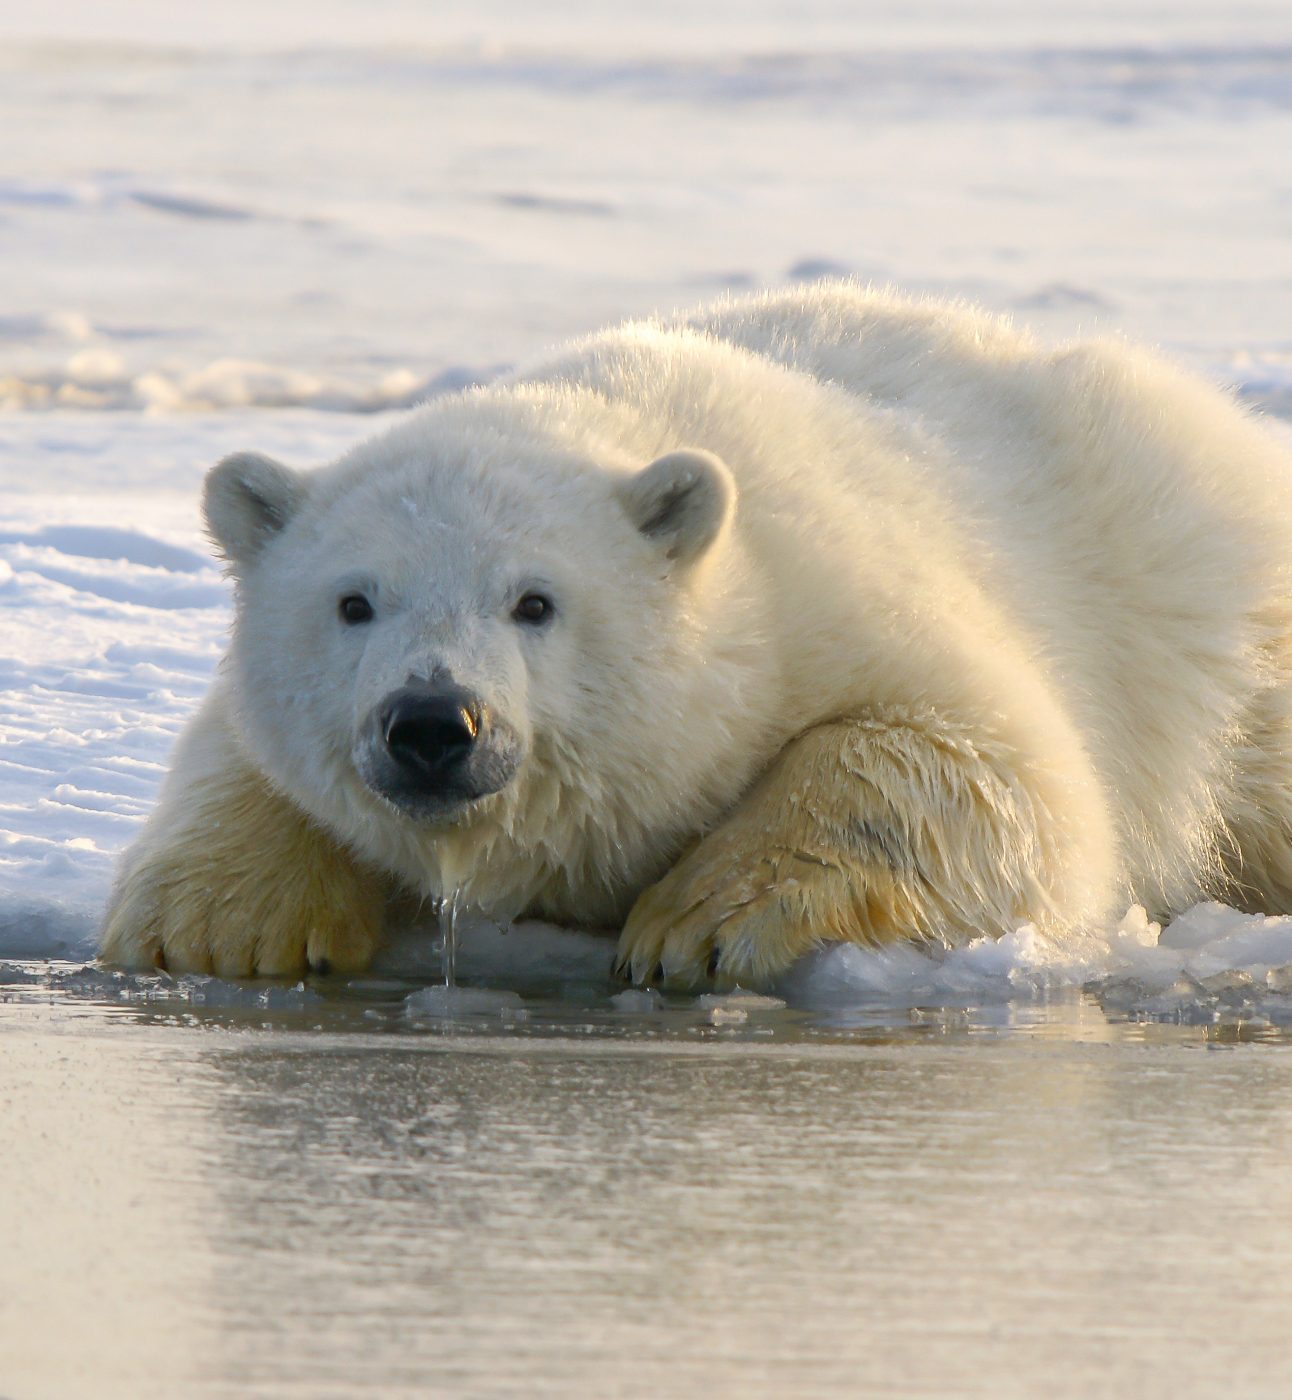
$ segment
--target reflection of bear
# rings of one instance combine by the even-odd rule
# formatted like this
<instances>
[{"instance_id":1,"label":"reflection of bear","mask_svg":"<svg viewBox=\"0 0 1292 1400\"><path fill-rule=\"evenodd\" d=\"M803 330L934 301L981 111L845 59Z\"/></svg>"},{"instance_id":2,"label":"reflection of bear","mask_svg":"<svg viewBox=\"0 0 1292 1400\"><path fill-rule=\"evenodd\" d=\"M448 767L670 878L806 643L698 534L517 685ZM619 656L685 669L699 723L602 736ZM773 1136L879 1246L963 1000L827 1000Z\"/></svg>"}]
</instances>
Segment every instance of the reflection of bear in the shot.
<instances>
[{"instance_id":1,"label":"reflection of bear","mask_svg":"<svg viewBox=\"0 0 1292 1400\"><path fill-rule=\"evenodd\" d=\"M238 581L236 626L227 670L182 740L158 810L124 863L105 929L104 958L239 973L362 967L379 937L386 881L435 896L453 892L503 918L526 912L595 926L627 921L620 952L636 977L764 981L819 939L953 941L1031 921L1054 928L1096 919L1133 897L1164 913L1209 893L1268 909L1292 904L1291 488L1287 461L1256 424L1208 386L1119 343L1046 350L982 314L831 286L723 306L685 322L633 325L585 341L538 371L426 407L329 468L304 476L254 454L228 458L207 479L206 518Z\"/></svg>"}]
</instances>

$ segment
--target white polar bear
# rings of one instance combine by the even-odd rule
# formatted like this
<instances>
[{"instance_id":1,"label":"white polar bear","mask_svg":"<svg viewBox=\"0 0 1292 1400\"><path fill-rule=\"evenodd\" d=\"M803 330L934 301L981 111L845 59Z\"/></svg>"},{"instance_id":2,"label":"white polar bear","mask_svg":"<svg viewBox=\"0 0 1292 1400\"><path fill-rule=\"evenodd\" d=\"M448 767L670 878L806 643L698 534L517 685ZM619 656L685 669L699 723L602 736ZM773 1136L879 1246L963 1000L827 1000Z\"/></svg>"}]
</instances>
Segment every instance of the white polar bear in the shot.
<instances>
[{"instance_id":1,"label":"white polar bear","mask_svg":"<svg viewBox=\"0 0 1292 1400\"><path fill-rule=\"evenodd\" d=\"M390 890L464 899L504 919L527 913L592 927L623 924L620 958L637 979L763 983L821 939L955 941L1031 921L1053 928L1095 922L1134 899L1165 915L1209 894L1265 910L1292 908L1292 467L1266 432L1220 392L1143 352L1112 342L1047 349L995 319L965 308L833 285L740 301L672 322L631 324L581 342L541 368L425 407L328 468L304 475L250 453L226 459L207 478L206 520L238 583L235 633L223 675L181 741L157 811L124 862L105 926L104 960L241 974L362 967L378 941Z\"/></svg>"}]
</instances>

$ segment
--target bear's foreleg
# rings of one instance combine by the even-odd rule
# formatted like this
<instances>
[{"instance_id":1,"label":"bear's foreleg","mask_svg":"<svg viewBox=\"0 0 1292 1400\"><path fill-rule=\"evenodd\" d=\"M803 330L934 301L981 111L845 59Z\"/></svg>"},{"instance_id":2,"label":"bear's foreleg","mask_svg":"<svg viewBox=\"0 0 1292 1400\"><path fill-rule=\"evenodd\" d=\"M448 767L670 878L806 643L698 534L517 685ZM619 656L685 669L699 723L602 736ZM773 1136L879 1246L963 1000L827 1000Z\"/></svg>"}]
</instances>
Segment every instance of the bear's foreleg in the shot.
<instances>
[{"instance_id":1,"label":"bear's foreleg","mask_svg":"<svg viewBox=\"0 0 1292 1400\"><path fill-rule=\"evenodd\" d=\"M633 906L621 937L618 964L639 983L657 979L692 987L712 976L719 986L765 984L810 947L829 940L876 946L913 939L948 945L982 934L999 934L1054 913L1047 891L1052 854L1047 815L1022 778L1017 759L925 712L825 723L794 738L724 820Z\"/></svg>"},{"instance_id":2,"label":"bear's foreleg","mask_svg":"<svg viewBox=\"0 0 1292 1400\"><path fill-rule=\"evenodd\" d=\"M146 829L124 860L105 921L99 953L104 964L234 976L298 974L308 969L357 972L367 966L380 938L385 902L384 882L378 874L362 867L331 837L270 786L229 735L213 702L182 742L176 768Z\"/></svg>"}]
</instances>

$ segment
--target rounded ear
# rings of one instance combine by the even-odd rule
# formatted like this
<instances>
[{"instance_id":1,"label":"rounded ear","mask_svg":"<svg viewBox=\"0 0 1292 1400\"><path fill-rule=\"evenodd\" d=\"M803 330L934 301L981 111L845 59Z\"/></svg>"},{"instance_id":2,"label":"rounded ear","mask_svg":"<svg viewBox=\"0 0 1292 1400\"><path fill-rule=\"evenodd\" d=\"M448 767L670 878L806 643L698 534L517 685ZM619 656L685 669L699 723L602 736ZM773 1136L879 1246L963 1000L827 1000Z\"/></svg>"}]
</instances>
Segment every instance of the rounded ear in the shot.
<instances>
[{"instance_id":1,"label":"rounded ear","mask_svg":"<svg viewBox=\"0 0 1292 1400\"><path fill-rule=\"evenodd\" d=\"M259 453L243 452L226 457L206 474L203 507L208 530L220 552L236 569L251 562L297 511L306 494L305 479L301 474Z\"/></svg>"},{"instance_id":2,"label":"rounded ear","mask_svg":"<svg viewBox=\"0 0 1292 1400\"><path fill-rule=\"evenodd\" d=\"M619 496L630 518L643 534L660 545L669 559L682 563L696 560L716 542L733 514L736 497L735 482L729 469L715 454L697 449L682 449L660 457L619 487Z\"/></svg>"}]
</instances>

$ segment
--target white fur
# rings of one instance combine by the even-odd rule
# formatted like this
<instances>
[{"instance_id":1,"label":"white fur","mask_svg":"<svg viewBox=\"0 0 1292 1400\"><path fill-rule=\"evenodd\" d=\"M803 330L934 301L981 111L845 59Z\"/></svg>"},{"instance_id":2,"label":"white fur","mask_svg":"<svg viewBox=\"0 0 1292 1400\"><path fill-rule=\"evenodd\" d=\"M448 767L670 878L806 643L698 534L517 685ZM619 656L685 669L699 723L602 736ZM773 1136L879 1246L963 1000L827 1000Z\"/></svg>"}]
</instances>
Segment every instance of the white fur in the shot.
<instances>
[{"instance_id":1,"label":"white fur","mask_svg":"<svg viewBox=\"0 0 1292 1400\"><path fill-rule=\"evenodd\" d=\"M295 486L260 464L292 512L267 544L256 513L253 552L226 541L238 579L238 615L226 682L209 701L271 783L357 854L428 894L452 891L505 917L529 910L590 925L619 923L638 894L729 809L790 739L824 720L930 712L1002 764L1046 823L1046 901L1060 922L1094 920L1133 899L1165 913L1220 889L1227 872L1267 902L1288 900L1292 732L1289 466L1265 433L1224 395L1145 352L1112 341L1050 349L973 310L833 285L729 303L677 321L628 325L582 342L539 369L429 406ZM526 750L517 779L450 828L420 828L368 790L355 769L356 733L384 693L445 667L507 719ZM698 494L665 541L644 530L645 468L659 457L690 452ZM555 596L558 618L544 631L519 629L509 614L517 593L536 581ZM353 585L375 593L379 617L361 629L337 625L336 598ZM226 468L212 528L247 534ZM164 844L175 815L159 814L142 843ZM183 779L168 786L168 803L186 802Z\"/></svg>"}]
</instances>

